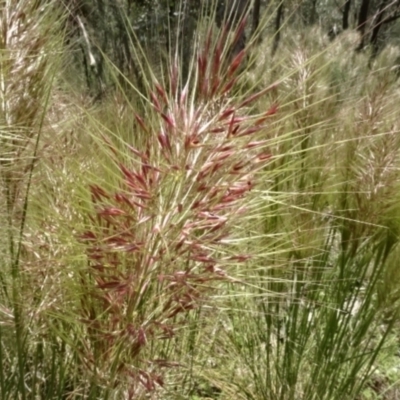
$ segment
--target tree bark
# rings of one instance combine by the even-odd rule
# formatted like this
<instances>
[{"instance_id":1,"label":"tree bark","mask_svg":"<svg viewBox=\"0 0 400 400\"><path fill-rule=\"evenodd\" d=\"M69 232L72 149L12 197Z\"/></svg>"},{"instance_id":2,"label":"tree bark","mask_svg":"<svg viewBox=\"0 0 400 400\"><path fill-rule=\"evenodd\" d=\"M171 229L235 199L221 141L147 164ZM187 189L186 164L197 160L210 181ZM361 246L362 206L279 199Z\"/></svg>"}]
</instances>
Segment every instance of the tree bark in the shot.
<instances>
[{"instance_id":1,"label":"tree bark","mask_svg":"<svg viewBox=\"0 0 400 400\"><path fill-rule=\"evenodd\" d=\"M342 29L345 30L349 28L349 20L351 5L351 0L346 0L345 5L344 3L342 22Z\"/></svg>"},{"instance_id":2,"label":"tree bark","mask_svg":"<svg viewBox=\"0 0 400 400\"><path fill-rule=\"evenodd\" d=\"M364 48L365 40L365 35L367 23L368 15L370 0L362 0L361 6L360 7L358 19L357 30L360 33L361 37L360 43L357 49L357 50L361 50Z\"/></svg>"},{"instance_id":3,"label":"tree bark","mask_svg":"<svg viewBox=\"0 0 400 400\"><path fill-rule=\"evenodd\" d=\"M252 29L252 33L255 34L259 26L260 20L260 16L261 0L256 0L254 1L253 12Z\"/></svg>"}]
</instances>

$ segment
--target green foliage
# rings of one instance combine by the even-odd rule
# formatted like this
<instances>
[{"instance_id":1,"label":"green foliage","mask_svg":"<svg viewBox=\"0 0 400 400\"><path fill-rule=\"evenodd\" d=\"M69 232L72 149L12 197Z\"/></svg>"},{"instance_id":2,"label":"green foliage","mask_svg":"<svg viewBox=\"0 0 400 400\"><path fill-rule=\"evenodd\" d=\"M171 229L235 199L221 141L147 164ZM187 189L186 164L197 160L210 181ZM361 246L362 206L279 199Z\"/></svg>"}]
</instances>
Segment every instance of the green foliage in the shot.
<instances>
[{"instance_id":1,"label":"green foliage","mask_svg":"<svg viewBox=\"0 0 400 400\"><path fill-rule=\"evenodd\" d=\"M270 27L276 4L264 15L254 37L243 19L228 27L215 24L216 2L198 9L188 42L174 30L185 25L187 14L174 20L165 8L182 9L185 2L159 2L153 11L147 1L130 2L126 9L105 1L94 11L90 0L68 11L81 37L62 43L63 21L55 3L15 0L2 9L1 51L0 220L5 232L0 240L0 397L6 399L207 399L341 399L396 398L396 350L398 346L399 274L398 270L399 194L398 84L395 67L398 49L390 46L372 61L368 52L353 52L359 44L358 33L347 31L331 42L320 27L284 24L272 61L269 55L276 31ZM100 70L94 93L112 82L115 88L104 93L101 102L93 104L76 73L81 67L69 58L75 46L82 46L86 58L91 51ZM152 25L153 33L136 29L137 18L150 18L152 11L167 22ZM306 3L301 14L307 19L314 19L313 3Z\"/></svg>"},{"instance_id":2,"label":"green foliage","mask_svg":"<svg viewBox=\"0 0 400 400\"><path fill-rule=\"evenodd\" d=\"M57 52L61 43L58 29L54 25L55 10L51 4L42 5L36 1L12 1L2 8L0 17L1 33L0 77L2 84L0 113L1 123L0 142L1 218L3 229L3 240L0 248L1 254L0 290L1 308L4 319L0 326L0 358L2 366L0 377L1 398L27 398L27 384L35 395L35 390L44 384L38 380L38 373L53 380L58 373L61 381L65 365L46 365L40 373L38 372L45 355L55 357L58 351L50 337L44 345L42 338L33 343L36 332L32 335L33 326L39 327L34 307L39 305L36 298L33 302L31 310L27 310L23 304L25 300L23 295L27 287L32 283L25 279L23 272L25 265L22 260L26 261L23 254L23 244L25 229L29 215L28 209L33 177L33 170L41 149L40 142L50 98L55 69L59 69Z\"/></svg>"}]
</instances>

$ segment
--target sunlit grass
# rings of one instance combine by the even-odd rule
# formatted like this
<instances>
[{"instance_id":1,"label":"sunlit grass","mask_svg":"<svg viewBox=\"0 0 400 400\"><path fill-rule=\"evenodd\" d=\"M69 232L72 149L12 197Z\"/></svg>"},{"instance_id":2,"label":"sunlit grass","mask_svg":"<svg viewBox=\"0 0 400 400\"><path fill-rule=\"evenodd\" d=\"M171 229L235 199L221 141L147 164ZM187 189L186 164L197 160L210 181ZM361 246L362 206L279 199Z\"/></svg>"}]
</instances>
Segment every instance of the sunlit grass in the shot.
<instances>
[{"instance_id":1,"label":"sunlit grass","mask_svg":"<svg viewBox=\"0 0 400 400\"><path fill-rule=\"evenodd\" d=\"M332 43L316 28L299 32L285 31L272 63L261 49L271 45L270 36L238 55L229 51L244 25L231 32L216 29L212 20L205 18L197 29L187 75L181 75L178 53L163 54L165 65L153 67L140 49L134 50L142 70L141 89L109 63L108 77L116 86L97 105L63 82L63 72L55 52L61 42L49 38L46 13L35 19L36 9L31 8L32 19L26 19L20 42L10 44L21 52L4 52L1 80L14 89L26 78L38 102L27 102L22 86L8 97L2 93L1 173L0 222L7 228L0 241L1 263L0 332L1 398L62 398L257 399L363 399L376 376L388 338L396 336L400 278L398 270L399 194L398 83L390 65L397 51L388 49L368 69L368 54L347 55L357 45L357 37L347 33ZM40 52L23 58L31 43L21 39L43 35ZM28 77L16 69L21 62L32 63Z\"/></svg>"}]
</instances>

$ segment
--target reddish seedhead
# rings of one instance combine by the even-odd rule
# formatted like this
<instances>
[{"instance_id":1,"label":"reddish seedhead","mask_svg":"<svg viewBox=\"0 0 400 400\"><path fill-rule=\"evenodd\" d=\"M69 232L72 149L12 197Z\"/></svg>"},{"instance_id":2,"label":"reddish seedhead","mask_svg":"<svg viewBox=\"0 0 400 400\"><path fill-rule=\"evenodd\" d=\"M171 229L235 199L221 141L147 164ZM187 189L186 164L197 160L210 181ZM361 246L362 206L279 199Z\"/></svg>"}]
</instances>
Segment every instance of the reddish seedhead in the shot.
<instances>
[{"instance_id":1,"label":"reddish seedhead","mask_svg":"<svg viewBox=\"0 0 400 400\"><path fill-rule=\"evenodd\" d=\"M145 349L149 342L173 337L183 320L179 316L202 305L210 294L213 282L230 279L225 265L247 261L249 254L224 255L224 242L235 219L245 211L244 200L255 184L255 174L269 162L270 154L267 149L267 141L262 139L268 120L277 110L276 104L259 116L249 116L245 108L270 89L266 89L238 101L231 93L238 78L236 74L246 52L238 54L229 65L224 67L222 58L226 37L224 33L213 49L210 43L211 32L203 49L198 52L197 72L182 89L177 82L175 66L171 68L171 81L167 89L156 82L150 97L153 116L148 122L145 117L137 116L138 127L148 138L141 149L130 147L133 161L131 165L119 163L121 175L120 188L113 193L95 185L90 186L94 211L91 216L92 226L81 237L87 247L88 271L93 287L86 300L84 320L92 339L92 360L106 364L118 355L118 369L149 391L162 384L161 374L147 371L145 365L164 367L173 365L168 360L143 361Z\"/></svg>"}]
</instances>

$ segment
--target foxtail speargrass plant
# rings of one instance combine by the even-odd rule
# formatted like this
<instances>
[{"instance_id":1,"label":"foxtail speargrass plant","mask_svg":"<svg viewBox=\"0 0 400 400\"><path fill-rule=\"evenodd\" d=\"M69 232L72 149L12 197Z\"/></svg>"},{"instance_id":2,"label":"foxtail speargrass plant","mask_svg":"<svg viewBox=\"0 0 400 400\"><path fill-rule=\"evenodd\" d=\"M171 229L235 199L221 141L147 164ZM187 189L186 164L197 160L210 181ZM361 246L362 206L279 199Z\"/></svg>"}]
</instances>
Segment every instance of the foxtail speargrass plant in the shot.
<instances>
[{"instance_id":1,"label":"foxtail speargrass plant","mask_svg":"<svg viewBox=\"0 0 400 400\"><path fill-rule=\"evenodd\" d=\"M180 82L178 60L171 64L168 87L155 82L150 92L152 118L136 115L138 126L142 131L142 142L135 147L128 145L131 156L130 160L122 159L112 142L106 139L120 172L118 188L113 191L95 184L90 187L93 211L90 215L90 226L81 237L87 248L88 268L80 275L86 293L82 301L82 320L86 323L89 342L85 358L97 375L110 385L109 378L113 373L118 380L130 382L129 394L133 399L141 390L152 391L159 385L163 386L162 366L168 366L172 360L150 359L151 349L157 342L173 337L184 323L183 316L206 303L216 281L233 281L226 266L233 261L240 262L249 258L247 254L224 255L231 227L240 215L246 212L246 200L257 182L256 174L268 164L271 156L266 146L265 133L270 120L277 110L276 104L258 115L248 114L249 107L259 98L272 89L275 84L243 98L234 95L238 79L238 71L246 55L245 49L232 58L229 49L234 46L245 26L245 19L230 36L226 28L217 34L211 29L203 42L197 44L196 64L187 82Z\"/></svg>"},{"instance_id":2,"label":"foxtail speargrass plant","mask_svg":"<svg viewBox=\"0 0 400 400\"><path fill-rule=\"evenodd\" d=\"M115 78L115 90L105 91L98 102L85 101L77 113L83 90L73 95L54 59L50 45L57 36L49 35L49 1L8 1L1 22L2 129L1 134L1 221L12 234L0 239L1 263L0 312L0 397L14 399L175 399L364 400L363 390L372 377L379 382L379 354L398 316L399 149L398 84L378 58L369 71L365 53L349 57L351 42L342 37L331 44L318 27L289 29L287 17L273 61L262 56L271 52L271 39L266 18L259 27L267 37L264 43L250 38L242 51L246 22L231 14L229 28L215 24L215 2L200 2L204 12L184 41L172 31L179 23L172 15L170 33L162 28L156 39L161 67L140 47L133 26L121 55L131 54L139 70L130 77L112 65L101 77L105 86ZM177 19L186 14L188 2L174 2ZM91 47L98 44L92 30L84 28ZM57 76L58 91L49 96L53 73ZM106 0L104 14L121 10ZM136 17L126 16L127 31ZM89 22L76 10L83 26ZM193 48L182 49L183 42Z\"/></svg>"},{"instance_id":3,"label":"foxtail speargrass plant","mask_svg":"<svg viewBox=\"0 0 400 400\"><path fill-rule=\"evenodd\" d=\"M0 18L0 192L0 222L3 239L0 248L0 307L1 311L0 324L0 397L26 399L29 392L33 397L39 383L37 372L38 365L43 361L40 345L34 342L29 334L32 328L31 321L35 311L24 305L31 303L23 296L29 286L29 277L24 274L22 257L24 236L26 229L33 171L40 154L41 141L54 75L58 61L57 48L61 42L54 18L58 14L51 1L43 5L39 1L23 0L13 0L1 3Z\"/></svg>"},{"instance_id":4,"label":"foxtail speargrass plant","mask_svg":"<svg viewBox=\"0 0 400 400\"><path fill-rule=\"evenodd\" d=\"M264 215L264 236L255 224L245 227L253 233L247 242L249 247L260 249L258 256L249 261L243 274L247 278L248 287L232 287L232 295L226 318L221 325L220 335L214 349L226 349L225 363L235 360L220 387L240 394L244 399L319 400L364 399L363 391L372 377L378 378L377 358L398 319L398 276L391 285L387 280L396 277L392 265L398 254L398 219L399 123L395 104L398 94L386 91L393 81L386 71L368 71L364 81L366 86L357 103L349 95L328 110L324 104L328 97L318 95L329 90L329 61L301 54L297 42L293 61L300 62L298 83L279 87L290 98L296 89L303 90L302 108L295 102L282 106L287 117L286 126L296 126L292 137L282 152L273 146L274 160L267 168L269 177L275 176L274 185L259 192L260 203L254 215L254 222ZM216 373L204 371L210 380L221 379ZM348 78L348 84L354 84L353 77ZM284 123L279 120L273 128ZM319 119L324 112L327 116Z\"/></svg>"}]
</instances>

